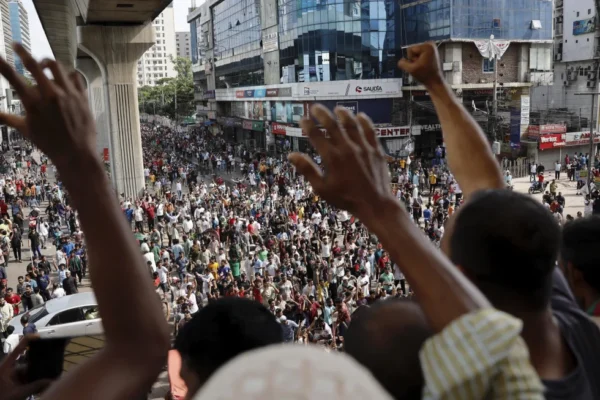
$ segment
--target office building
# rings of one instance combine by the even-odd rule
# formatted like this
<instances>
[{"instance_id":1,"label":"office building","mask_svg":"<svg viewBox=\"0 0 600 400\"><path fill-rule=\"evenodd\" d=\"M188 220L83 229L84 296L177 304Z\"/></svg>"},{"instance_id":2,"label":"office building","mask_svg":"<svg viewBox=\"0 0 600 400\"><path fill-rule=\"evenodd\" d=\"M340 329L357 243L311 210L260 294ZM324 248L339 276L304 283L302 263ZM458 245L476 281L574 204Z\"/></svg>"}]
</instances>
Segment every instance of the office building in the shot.
<instances>
[{"instance_id":1,"label":"office building","mask_svg":"<svg viewBox=\"0 0 600 400\"><path fill-rule=\"evenodd\" d=\"M172 2L153 22L156 34L155 41L155 45L145 52L138 62L138 87L147 86L155 86L160 79L176 77L176 73L172 59L177 57L175 30L174 8Z\"/></svg>"},{"instance_id":2,"label":"office building","mask_svg":"<svg viewBox=\"0 0 600 400\"><path fill-rule=\"evenodd\" d=\"M0 0L0 12L2 19L2 31L4 38L3 37L5 45L4 45L6 57L6 61L12 66L16 65L15 64L15 58L14 51L12 47L13 39L12 35L11 22L9 3L9 0Z\"/></svg>"},{"instance_id":3,"label":"office building","mask_svg":"<svg viewBox=\"0 0 600 400\"><path fill-rule=\"evenodd\" d=\"M10 12L10 23L12 36L12 40L15 42L21 43L26 50L31 51L31 44L28 15L27 11L20 0L12 0L8 3ZM15 67L18 72L22 75L28 74L23 65L19 57L15 54L14 57Z\"/></svg>"},{"instance_id":4,"label":"office building","mask_svg":"<svg viewBox=\"0 0 600 400\"><path fill-rule=\"evenodd\" d=\"M176 32L176 42L177 56L182 58L191 59L191 54L190 39L191 35L190 32Z\"/></svg>"}]
</instances>

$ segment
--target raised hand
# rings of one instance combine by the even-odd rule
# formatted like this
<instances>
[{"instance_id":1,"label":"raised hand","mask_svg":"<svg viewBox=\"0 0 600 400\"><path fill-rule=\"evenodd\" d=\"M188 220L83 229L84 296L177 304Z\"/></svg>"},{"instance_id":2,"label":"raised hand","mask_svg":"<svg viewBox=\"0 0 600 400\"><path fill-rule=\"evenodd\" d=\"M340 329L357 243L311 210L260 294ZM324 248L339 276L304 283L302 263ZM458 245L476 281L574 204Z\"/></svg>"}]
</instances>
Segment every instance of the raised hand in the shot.
<instances>
[{"instance_id":1,"label":"raised hand","mask_svg":"<svg viewBox=\"0 0 600 400\"><path fill-rule=\"evenodd\" d=\"M400 60L397 66L411 75L425 86L429 87L444 81L443 75L441 69L439 57L436 45L432 42L428 42L423 44L412 46L407 49L407 57Z\"/></svg>"},{"instance_id":2,"label":"raised hand","mask_svg":"<svg viewBox=\"0 0 600 400\"><path fill-rule=\"evenodd\" d=\"M41 392L45 388L52 382L49 380L43 380L34 382L27 384L20 384L17 369L17 358L22 355L31 340L37 340L40 338L34 335L23 338L10 354L5 357L0 365L0 400L20 400Z\"/></svg>"},{"instance_id":3,"label":"raised hand","mask_svg":"<svg viewBox=\"0 0 600 400\"><path fill-rule=\"evenodd\" d=\"M0 122L16 129L49 156L58 168L69 166L75 157L95 157L95 130L94 121L88 103L87 95L81 79L75 71L68 74L60 64L53 60L45 60L39 63L20 44L15 44L14 48L24 65L30 72L38 85L30 87L23 78L4 59L0 58L0 72L16 90L27 112L25 117L0 112ZM54 80L50 80L45 73L46 68L51 70Z\"/></svg>"},{"instance_id":4,"label":"raised hand","mask_svg":"<svg viewBox=\"0 0 600 400\"><path fill-rule=\"evenodd\" d=\"M306 154L292 153L289 158L299 172L308 179L315 193L331 204L349 211L365 222L378 214L384 206L395 200L391 192L389 174L383 150L377 140L371 120L362 112L357 118L344 108L336 108L337 121L332 113L321 105L314 105L310 113L325 127L330 138L326 138L312 120L302 120L301 127L306 131L311 142L321 156L325 170L324 174L319 168Z\"/></svg>"}]
</instances>

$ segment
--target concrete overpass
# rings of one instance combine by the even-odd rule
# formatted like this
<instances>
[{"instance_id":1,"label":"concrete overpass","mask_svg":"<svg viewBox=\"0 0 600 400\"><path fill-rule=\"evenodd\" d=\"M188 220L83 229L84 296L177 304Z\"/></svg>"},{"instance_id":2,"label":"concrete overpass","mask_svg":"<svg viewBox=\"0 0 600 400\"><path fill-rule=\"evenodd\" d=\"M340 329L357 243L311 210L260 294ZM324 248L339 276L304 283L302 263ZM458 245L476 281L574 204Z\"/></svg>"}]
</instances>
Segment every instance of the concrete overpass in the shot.
<instances>
[{"instance_id":1,"label":"concrete overpass","mask_svg":"<svg viewBox=\"0 0 600 400\"><path fill-rule=\"evenodd\" d=\"M112 179L117 192L133 196L138 194L144 187L143 164L137 94L137 62L143 53L155 44L155 33L151 22L170 4L172 0L33 0L40 19L56 59L71 69L77 69L85 78L89 94L90 104L96 117L99 147L99 157L104 148L108 148Z\"/></svg>"}]
</instances>

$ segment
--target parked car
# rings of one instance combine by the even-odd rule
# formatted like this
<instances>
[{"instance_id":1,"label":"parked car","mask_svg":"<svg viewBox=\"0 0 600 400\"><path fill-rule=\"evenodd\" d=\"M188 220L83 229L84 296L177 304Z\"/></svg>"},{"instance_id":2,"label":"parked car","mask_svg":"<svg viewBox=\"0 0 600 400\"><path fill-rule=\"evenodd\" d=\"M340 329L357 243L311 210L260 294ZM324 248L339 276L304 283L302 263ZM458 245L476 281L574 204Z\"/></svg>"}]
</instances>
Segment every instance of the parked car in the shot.
<instances>
[{"instance_id":1,"label":"parked car","mask_svg":"<svg viewBox=\"0 0 600 400\"><path fill-rule=\"evenodd\" d=\"M37 329L39 334L42 338L63 337L73 337L97 335L103 334L103 329L98 311L98 307L96 299L92 292L88 292L70 295L51 300L28 311L24 314L17 315L10 321L10 325L14 326L16 334L22 334L23 327L20 321L23 315L29 315L29 323L34 323Z\"/></svg>"}]
</instances>

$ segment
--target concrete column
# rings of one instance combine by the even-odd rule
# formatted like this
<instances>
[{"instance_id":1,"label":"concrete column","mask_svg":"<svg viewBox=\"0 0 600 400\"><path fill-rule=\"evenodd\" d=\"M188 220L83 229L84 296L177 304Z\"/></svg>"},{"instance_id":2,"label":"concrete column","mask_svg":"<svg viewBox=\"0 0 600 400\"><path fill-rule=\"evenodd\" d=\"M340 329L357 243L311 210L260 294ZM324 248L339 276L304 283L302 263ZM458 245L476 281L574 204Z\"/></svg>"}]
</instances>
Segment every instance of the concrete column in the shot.
<instances>
[{"instance_id":1,"label":"concrete column","mask_svg":"<svg viewBox=\"0 0 600 400\"><path fill-rule=\"evenodd\" d=\"M137 90L137 63L142 54L154 44L155 38L154 29L151 23L143 26L86 26L78 28L79 47L94 58L100 68L103 78L109 136L111 165L113 170L113 182L118 192L131 196L139 194L145 187L143 171L143 163Z\"/></svg>"},{"instance_id":2,"label":"concrete column","mask_svg":"<svg viewBox=\"0 0 600 400\"><path fill-rule=\"evenodd\" d=\"M103 149L107 148L110 149L109 132L109 125L108 116L106 112L106 97L104 93L104 85L101 71L97 63L91 58L78 58L76 61L76 68L84 77L87 84L89 103L95 118L97 131L97 151L99 155L103 153Z\"/></svg>"},{"instance_id":3,"label":"concrete column","mask_svg":"<svg viewBox=\"0 0 600 400\"><path fill-rule=\"evenodd\" d=\"M72 0L35 0L35 6L39 15L48 39L49 43L52 43L52 49L56 60L59 61L70 70L74 69L74 65L77 52L77 42L76 9ZM32 37L31 40L37 40Z\"/></svg>"},{"instance_id":4,"label":"concrete column","mask_svg":"<svg viewBox=\"0 0 600 400\"><path fill-rule=\"evenodd\" d=\"M260 2L261 4L261 23L262 31L263 49L264 49L265 42L276 40L279 44L278 28L277 0L264 0ZM281 84L281 73L279 52L278 45L276 51L270 50L266 52L263 51L264 77L264 82L266 85L273 84Z\"/></svg>"},{"instance_id":5,"label":"concrete column","mask_svg":"<svg viewBox=\"0 0 600 400\"><path fill-rule=\"evenodd\" d=\"M528 76L527 76L530 70L529 67L529 62L530 48L531 44L527 43L512 43L511 46L519 46L518 53L518 80L521 82L529 82Z\"/></svg>"},{"instance_id":6,"label":"concrete column","mask_svg":"<svg viewBox=\"0 0 600 400\"><path fill-rule=\"evenodd\" d=\"M445 42L443 52L444 50L443 63L452 63L452 70L444 73L446 81L452 85L458 85L463 83L462 74L462 49L463 43L459 42L451 42L446 44Z\"/></svg>"}]
</instances>

